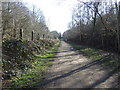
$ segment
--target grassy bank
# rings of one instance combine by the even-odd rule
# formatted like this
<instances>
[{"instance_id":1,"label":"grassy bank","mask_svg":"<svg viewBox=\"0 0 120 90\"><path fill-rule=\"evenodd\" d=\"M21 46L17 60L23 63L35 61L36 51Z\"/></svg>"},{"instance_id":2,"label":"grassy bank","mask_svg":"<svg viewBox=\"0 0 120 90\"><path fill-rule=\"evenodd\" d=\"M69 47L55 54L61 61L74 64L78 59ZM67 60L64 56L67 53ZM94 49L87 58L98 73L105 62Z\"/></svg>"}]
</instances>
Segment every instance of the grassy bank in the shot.
<instances>
[{"instance_id":1,"label":"grassy bank","mask_svg":"<svg viewBox=\"0 0 120 90\"><path fill-rule=\"evenodd\" d=\"M101 63L111 67L111 68L114 67L112 68L120 66L119 59L120 61L120 59L119 55L115 55L114 53L110 53L103 50L97 49L92 48L85 46L74 44L72 43L71 45L76 49L80 51L80 53L81 53L88 58L94 60L99 60L103 62Z\"/></svg>"},{"instance_id":2,"label":"grassy bank","mask_svg":"<svg viewBox=\"0 0 120 90\"><path fill-rule=\"evenodd\" d=\"M29 88L34 87L39 83L41 82L44 77L44 74L47 69L49 64L51 60L53 60L52 56L53 57L54 56L57 49L60 45L60 42L58 42L58 43L51 47L48 51L36 56L35 60L34 61L31 65L32 65L32 68L30 68L24 71L25 72L21 71L18 71L19 73L18 72L16 76L18 77L13 77L10 84L10 88L15 88L13 89L22 88Z\"/></svg>"}]
</instances>

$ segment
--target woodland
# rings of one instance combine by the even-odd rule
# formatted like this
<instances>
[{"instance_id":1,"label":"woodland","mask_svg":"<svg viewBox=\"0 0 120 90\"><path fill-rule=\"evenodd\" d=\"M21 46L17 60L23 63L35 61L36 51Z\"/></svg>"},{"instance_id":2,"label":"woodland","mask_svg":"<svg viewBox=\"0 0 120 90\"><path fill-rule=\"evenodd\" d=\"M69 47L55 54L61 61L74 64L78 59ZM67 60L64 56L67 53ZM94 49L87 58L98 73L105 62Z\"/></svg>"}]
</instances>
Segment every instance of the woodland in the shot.
<instances>
[{"instance_id":1,"label":"woodland","mask_svg":"<svg viewBox=\"0 0 120 90\"><path fill-rule=\"evenodd\" d=\"M119 58L120 52L120 2L113 1L109 2L103 2L105 1L97 2L85 2L78 0L78 4L73 8L72 15L72 21L68 25L68 29L62 34L55 31L50 31L44 16L42 10L37 8L33 5L31 10L22 2L2 2L2 39L2 62L0 62L0 66L2 67L1 73L2 85L3 88L32 88L36 86L39 86L41 82L45 79L45 74L50 67L49 67L54 60L58 60L58 65L61 61L65 62L62 64L64 67L57 67L62 69L66 66L64 63L74 59L77 58L78 62L81 57L84 63L84 58L88 57L86 60L92 59L98 61L105 61L106 65L110 66L118 67L120 66L120 56ZM72 74L74 71L68 72L73 69L69 69L67 74L63 74L57 78L52 79L58 79L62 77L67 77L68 74ZM79 50L79 56L75 50ZM75 55L71 55L70 53L74 53ZM53 71L56 70L58 68L54 68ZM73 81L76 80L72 77ZM75 56L77 54L79 58ZM58 56L62 54L64 56ZM72 64L68 63L68 66ZM85 65L82 63L79 65ZM56 71L55 74L57 77ZM108 57L107 59L106 61L106 57ZM65 71L63 70L61 73ZM63 50L66 49L67 51ZM88 72L83 72L86 73Z\"/></svg>"}]
</instances>

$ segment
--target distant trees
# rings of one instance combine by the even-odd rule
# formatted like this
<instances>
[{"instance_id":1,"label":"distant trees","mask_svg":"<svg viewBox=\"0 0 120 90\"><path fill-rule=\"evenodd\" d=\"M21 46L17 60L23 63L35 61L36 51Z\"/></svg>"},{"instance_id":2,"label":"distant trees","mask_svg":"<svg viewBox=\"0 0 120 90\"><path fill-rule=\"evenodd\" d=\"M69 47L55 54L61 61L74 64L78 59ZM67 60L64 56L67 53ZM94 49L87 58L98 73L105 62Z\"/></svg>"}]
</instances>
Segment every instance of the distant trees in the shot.
<instances>
[{"instance_id":1,"label":"distant trees","mask_svg":"<svg viewBox=\"0 0 120 90\"><path fill-rule=\"evenodd\" d=\"M24 3L20 2L3 2L2 5L2 15L3 23L2 21L3 25L2 23L3 30L2 37L3 35L3 40L8 39L14 38L18 39L33 40L38 40L40 38L48 38L48 35L50 39L51 38L49 34L50 34L50 31L49 31L45 21L45 18L41 10L36 8L37 7L33 6L33 10L31 11L26 7Z\"/></svg>"},{"instance_id":2,"label":"distant trees","mask_svg":"<svg viewBox=\"0 0 120 90\"><path fill-rule=\"evenodd\" d=\"M51 31L50 33L51 37L55 39L59 39L61 36L61 34L56 31Z\"/></svg>"},{"instance_id":3,"label":"distant trees","mask_svg":"<svg viewBox=\"0 0 120 90\"><path fill-rule=\"evenodd\" d=\"M64 38L70 41L74 41L75 42L84 44L89 45L96 47L103 48L110 48L114 50L120 51L120 2L118 3L113 1L109 2L83 2L78 0L80 3L74 8L73 13L72 20L70 24L69 25L70 29L63 34Z\"/></svg>"}]
</instances>

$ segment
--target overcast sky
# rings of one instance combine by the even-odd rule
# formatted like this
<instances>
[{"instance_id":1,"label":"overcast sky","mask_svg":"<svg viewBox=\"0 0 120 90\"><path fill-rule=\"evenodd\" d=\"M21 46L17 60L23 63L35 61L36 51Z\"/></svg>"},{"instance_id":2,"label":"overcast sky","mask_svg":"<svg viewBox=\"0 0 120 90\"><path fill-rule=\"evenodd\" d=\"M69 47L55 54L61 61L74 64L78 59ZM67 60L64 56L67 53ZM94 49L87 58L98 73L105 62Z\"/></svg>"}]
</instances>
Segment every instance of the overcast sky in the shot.
<instances>
[{"instance_id":1,"label":"overcast sky","mask_svg":"<svg viewBox=\"0 0 120 90\"><path fill-rule=\"evenodd\" d=\"M68 23L71 21L72 9L77 2L76 0L23 0L25 1L30 5L32 6L34 4L37 8L41 8L41 10L42 10L47 22L48 26L50 30L50 31L55 30L62 33L67 30Z\"/></svg>"}]
</instances>

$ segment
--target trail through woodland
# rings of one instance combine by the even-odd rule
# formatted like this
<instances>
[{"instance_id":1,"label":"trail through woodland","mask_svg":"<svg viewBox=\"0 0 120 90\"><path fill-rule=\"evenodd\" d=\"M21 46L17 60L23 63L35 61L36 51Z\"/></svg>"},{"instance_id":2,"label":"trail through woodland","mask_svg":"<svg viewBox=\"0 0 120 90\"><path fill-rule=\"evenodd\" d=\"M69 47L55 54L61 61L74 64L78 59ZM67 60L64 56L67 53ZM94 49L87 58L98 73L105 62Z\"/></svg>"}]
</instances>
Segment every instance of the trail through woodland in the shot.
<instances>
[{"instance_id":1,"label":"trail through woodland","mask_svg":"<svg viewBox=\"0 0 120 90\"><path fill-rule=\"evenodd\" d=\"M45 79L41 85L44 88L107 88L118 87L118 75L116 74L116 70L112 69L106 67L106 68L102 66L101 62L98 60L91 60L87 58L83 55L79 53L79 51L74 49L67 43L63 41L62 40L61 45L58 49L57 55L54 57L54 61L51 64L46 74Z\"/></svg>"}]
</instances>

